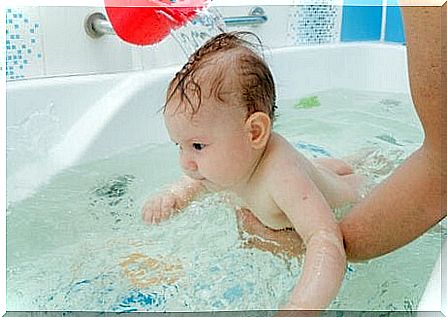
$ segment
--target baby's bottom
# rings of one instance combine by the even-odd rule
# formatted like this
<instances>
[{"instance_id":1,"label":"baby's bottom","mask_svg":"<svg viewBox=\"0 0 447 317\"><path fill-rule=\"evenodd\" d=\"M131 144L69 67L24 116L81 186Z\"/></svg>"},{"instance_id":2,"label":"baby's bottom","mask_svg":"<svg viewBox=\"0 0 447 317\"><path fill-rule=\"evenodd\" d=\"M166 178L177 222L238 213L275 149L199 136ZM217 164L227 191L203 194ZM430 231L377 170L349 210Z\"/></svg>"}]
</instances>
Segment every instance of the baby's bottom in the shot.
<instances>
[{"instance_id":1,"label":"baby's bottom","mask_svg":"<svg viewBox=\"0 0 447 317\"><path fill-rule=\"evenodd\" d=\"M241 234L244 242L243 246L249 248L256 248L261 250L270 252L277 255L284 255L290 257L297 257L303 254L305 250L305 247L299 235L293 229L277 230L270 229L262 224L249 209L238 209L236 213L238 222L239 231Z\"/></svg>"},{"instance_id":2,"label":"baby's bottom","mask_svg":"<svg viewBox=\"0 0 447 317\"><path fill-rule=\"evenodd\" d=\"M338 175L343 176L353 174L353 169L351 165L344 161L340 159L331 158L325 157L319 157L321 158L312 159L315 164L323 166L332 171Z\"/></svg>"},{"instance_id":3,"label":"baby's bottom","mask_svg":"<svg viewBox=\"0 0 447 317\"><path fill-rule=\"evenodd\" d=\"M343 160L339 159L322 157L313 160L313 162L325 179L326 180L322 183L327 185L325 190L321 188L331 207L334 208L340 207L349 203L353 203L358 202L361 198L362 189L366 182L366 177L358 174L354 174L352 165Z\"/></svg>"}]
</instances>

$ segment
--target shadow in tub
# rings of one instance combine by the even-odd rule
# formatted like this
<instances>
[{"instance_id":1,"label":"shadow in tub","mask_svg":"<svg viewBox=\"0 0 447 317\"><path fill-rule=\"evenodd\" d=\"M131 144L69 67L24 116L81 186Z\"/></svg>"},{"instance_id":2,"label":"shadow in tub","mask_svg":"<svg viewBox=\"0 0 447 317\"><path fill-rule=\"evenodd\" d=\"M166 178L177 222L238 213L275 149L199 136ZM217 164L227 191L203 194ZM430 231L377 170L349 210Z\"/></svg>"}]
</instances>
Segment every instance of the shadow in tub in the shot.
<instances>
[{"instance_id":1,"label":"shadow in tub","mask_svg":"<svg viewBox=\"0 0 447 317\"><path fill-rule=\"evenodd\" d=\"M135 206L134 199L130 192L132 186L135 179L135 176L128 174L124 175L113 176L108 179L99 181L89 192L89 211L92 216L94 216L96 220L101 220L105 211L113 217L114 226L126 219L131 221L135 221Z\"/></svg>"}]
</instances>

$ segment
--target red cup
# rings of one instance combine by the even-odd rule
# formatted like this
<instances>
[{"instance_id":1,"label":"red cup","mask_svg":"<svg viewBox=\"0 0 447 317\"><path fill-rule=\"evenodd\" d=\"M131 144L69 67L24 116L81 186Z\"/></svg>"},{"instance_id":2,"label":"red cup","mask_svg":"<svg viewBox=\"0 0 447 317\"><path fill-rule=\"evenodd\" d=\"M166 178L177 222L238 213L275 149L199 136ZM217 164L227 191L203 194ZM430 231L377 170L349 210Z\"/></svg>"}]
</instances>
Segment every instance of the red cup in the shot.
<instances>
[{"instance_id":1,"label":"red cup","mask_svg":"<svg viewBox=\"0 0 447 317\"><path fill-rule=\"evenodd\" d=\"M171 30L179 28L194 18L199 10L203 9L206 5L206 0L108 0L104 0L107 14L116 34L123 40L129 43L139 45L149 45L157 43L169 35Z\"/></svg>"}]
</instances>

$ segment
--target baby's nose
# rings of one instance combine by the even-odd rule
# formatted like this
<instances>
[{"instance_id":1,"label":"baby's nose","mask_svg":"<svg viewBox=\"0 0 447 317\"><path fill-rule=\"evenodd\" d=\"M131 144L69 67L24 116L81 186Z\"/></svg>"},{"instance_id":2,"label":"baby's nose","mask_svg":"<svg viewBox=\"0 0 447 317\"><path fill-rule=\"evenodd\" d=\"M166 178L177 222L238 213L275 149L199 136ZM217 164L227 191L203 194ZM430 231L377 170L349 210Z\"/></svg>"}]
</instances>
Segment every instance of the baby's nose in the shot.
<instances>
[{"instance_id":1,"label":"baby's nose","mask_svg":"<svg viewBox=\"0 0 447 317\"><path fill-rule=\"evenodd\" d=\"M198 167L196 162L190 159L181 157L180 159L180 163L183 170L186 171L196 171Z\"/></svg>"}]
</instances>

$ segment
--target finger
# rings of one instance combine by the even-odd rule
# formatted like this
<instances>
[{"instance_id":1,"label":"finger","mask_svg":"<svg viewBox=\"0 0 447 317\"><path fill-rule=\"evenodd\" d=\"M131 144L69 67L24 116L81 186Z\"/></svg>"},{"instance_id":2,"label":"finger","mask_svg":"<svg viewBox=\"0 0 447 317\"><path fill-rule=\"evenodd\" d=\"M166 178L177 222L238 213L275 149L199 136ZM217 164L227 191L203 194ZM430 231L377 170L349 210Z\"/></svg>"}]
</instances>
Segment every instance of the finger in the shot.
<instances>
[{"instance_id":1,"label":"finger","mask_svg":"<svg viewBox=\"0 0 447 317\"><path fill-rule=\"evenodd\" d=\"M165 212L166 211L171 211L175 205L175 203L176 199L174 197L170 196L167 196L163 201L161 206L161 210Z\"/></svg>"},{"instance_id":2,"label":"finger","mask_svg":"<svg viewBox=\"0 0 447 317\"><path fill-rule=\"evenodd\" d=\"M163 209L163 203L164 199L163 198L159 198L156 203L157 208L153 212L152 223L159 224L161 220L161 213Z\"/></svg>"},{"instance_id":3,"label":"finger","mask_svg":"<svg viewBox=\"0 0 447 317\"><path fill-rule=\"evenodd\" d=\"M169 210L166 209L162 211L161 215L161 219L165 220L169 218L170 218L170 217L174 211L173 209L169 209Z\"/></svg>"},{"instance_id":4,"label":"finger","mask_svg":"<svg viewBox=\"0 0 447 317\"><path fill-rule=\"evenodd\" d=\"M157 210L161 209L160 208L160 201L157 201L154 203L154 207L151 214L151 223L154 224L158 223L158 219Z\"/></svg>"},{"instance_id":5,"label":"finger","mask_svg":"<svg viewBox=\"0 0 447 317\"><path fill-rule=\"evenodd\" d=\"M143 209L142 214L142 218L144 222L149 224L151 222L152 212L152 211L149 205L146 204Z\"/></svg>"}]
</instances>

